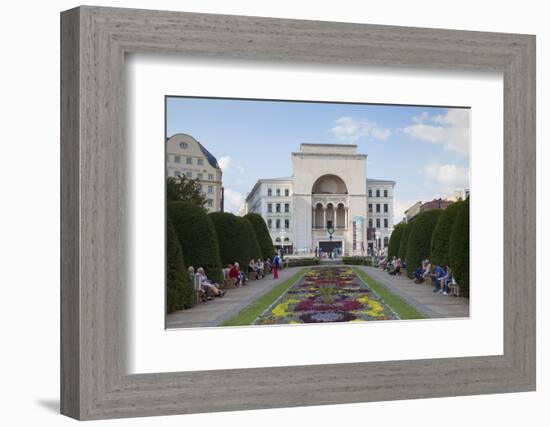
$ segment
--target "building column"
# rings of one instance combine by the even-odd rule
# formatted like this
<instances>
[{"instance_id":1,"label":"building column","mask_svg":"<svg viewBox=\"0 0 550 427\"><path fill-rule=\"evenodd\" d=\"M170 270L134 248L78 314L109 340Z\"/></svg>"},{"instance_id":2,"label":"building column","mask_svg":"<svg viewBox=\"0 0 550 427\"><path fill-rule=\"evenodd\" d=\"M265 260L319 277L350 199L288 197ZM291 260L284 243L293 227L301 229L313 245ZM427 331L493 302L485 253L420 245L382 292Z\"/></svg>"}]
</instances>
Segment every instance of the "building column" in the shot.
<instances>
[{"instance_id":1,"label":"building column","mask_svg":"<svg viewBox=\"0 0 550 427\"><path fill-rule=\"evenodd\" d=\"M323 224L322 228L325 229L327 228L326 211L327 210L326 207L323 207Z\"/></svg>"}]
</instances>

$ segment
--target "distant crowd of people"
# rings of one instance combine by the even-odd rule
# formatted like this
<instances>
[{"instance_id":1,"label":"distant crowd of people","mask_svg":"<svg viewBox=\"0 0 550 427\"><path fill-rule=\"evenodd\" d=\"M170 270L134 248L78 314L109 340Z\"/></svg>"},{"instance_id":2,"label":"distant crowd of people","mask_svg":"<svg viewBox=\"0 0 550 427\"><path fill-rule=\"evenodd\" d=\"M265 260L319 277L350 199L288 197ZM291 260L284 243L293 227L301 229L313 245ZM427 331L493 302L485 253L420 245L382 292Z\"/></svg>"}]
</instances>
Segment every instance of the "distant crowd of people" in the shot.
<instances>
[{"instance_id":1,"label":"distant crowd of people","mask_svg":"<svg viewBox=\"0 0 550 427\"><path fill-rule=\"evenodd\" d=\"M273 258L259 259L257 260L251 259L248 265L247 274L241 269L239 263L229 264L222 270L225 284L231 283L236 287L247 285L249 278L261 279L268 274L273 274L273 279L279 279L279 271L285 263L278 253ZM188 272L191 283L195 283L195 277L198 277L200 287L199 292L201 301L209 301L216 297L223 297L226 292L220 284L208 278L203 267L196 268L189 266Z\"/></svg>"},{"instance_id":2,"label":"distant crowd of people","mask_svg":"<svg viewBox=\"0 0 550 427\"><path fill-rule=\"evenodd\" d=\"M427 278L431 278L434 286L433 292L445 295L448 295L449 287L453 280L452 272L449 265L433 265L428 258L425 258L422 263L422 267L417 267L413 272L413 276L415 283L423 283ZM391 275L401 275L401 269L407 267L400 258L393 256L391 260L386 257L382 258L378 263L379 268L386 271Z\"/></svg>"},{"instance_id":3,"label":"distant crowd of people","mask_svg":"<svg viewBox=\"0 0 550 427\"><path fill-rule=\"evenodd\" d=\"M403 267L403 263L401 259L394 256L389 261L387 257L385 257L380 260L378 264L379 266L382 270L386 270L391 275L401 275L401 268Z\"/></svg>"}]
</instances>

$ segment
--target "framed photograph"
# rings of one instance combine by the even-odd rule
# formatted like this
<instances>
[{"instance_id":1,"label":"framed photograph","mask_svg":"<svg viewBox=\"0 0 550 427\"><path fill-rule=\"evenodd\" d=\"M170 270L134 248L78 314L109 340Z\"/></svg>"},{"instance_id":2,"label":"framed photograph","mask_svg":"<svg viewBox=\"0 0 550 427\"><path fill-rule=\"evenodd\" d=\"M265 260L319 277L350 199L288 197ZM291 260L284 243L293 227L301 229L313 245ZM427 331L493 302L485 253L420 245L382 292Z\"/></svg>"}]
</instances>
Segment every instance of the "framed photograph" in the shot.
<instances>
[{"instance_id":1,"label":"framed photograph","mask_svg":"<svg viewBox=\"0 0 550 427\"><path fill-rule=\"evenodd\" d=\"M61 412L81 420L375 401L535 390L535 49L535 36L82 6L61 13L61 201Z\"/></svg>"}]
</instances>

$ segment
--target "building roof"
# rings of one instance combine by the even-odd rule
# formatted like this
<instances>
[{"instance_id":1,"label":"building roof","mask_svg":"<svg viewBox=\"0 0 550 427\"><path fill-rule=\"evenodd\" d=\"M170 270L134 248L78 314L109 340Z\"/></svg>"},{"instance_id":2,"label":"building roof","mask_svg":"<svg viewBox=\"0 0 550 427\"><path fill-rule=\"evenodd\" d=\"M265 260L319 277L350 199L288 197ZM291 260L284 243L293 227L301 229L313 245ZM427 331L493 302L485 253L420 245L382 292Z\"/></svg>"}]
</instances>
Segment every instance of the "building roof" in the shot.
<instances>
[{"instance_id":1,"label":"building roof","mask_svg":"<svg viewBox=\"0 0 550 427\"><path fill-rule=\"evenodd\" d=\"M197 141L198 144L203 154L204 154L208 161L211 166L215 168L219 168L219 166L217 160L201 143Z\"/></svg>"},{"instance_id":2,"label":"building roof","mask_svg":"<svg viewBox=\"0 0 550 427\"><path fill-rule=\"evenodd\" d=\"M395 184L396 182L397 181L389 180L379 179L367 178L367 182L387 183L391 183Z\"/></svg>"},{"instance_id":3,"label":"building roof","mask_svg":"<svg viewBox=\"0 0 550 427\"><path fill-rule=\"evenodd\" d=\"M219 168L219 166L216 157L209 152L199 141L192 136L188 134L184 133L176 133L166 139L167 141L177 136L183 136L191 138L191 139L197 143L201 151L206 158L210 165L215 168Z\"/></svg>"}]
</instances>

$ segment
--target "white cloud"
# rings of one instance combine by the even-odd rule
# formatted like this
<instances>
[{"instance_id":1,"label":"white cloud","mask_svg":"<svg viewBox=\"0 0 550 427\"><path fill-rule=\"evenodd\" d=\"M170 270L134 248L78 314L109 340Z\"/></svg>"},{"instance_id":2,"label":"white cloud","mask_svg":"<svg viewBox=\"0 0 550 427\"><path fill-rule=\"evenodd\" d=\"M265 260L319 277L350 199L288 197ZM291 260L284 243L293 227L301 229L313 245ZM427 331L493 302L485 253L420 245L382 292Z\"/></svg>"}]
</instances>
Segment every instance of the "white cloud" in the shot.
<instances>
[{"instance_id":1,"label":"white cloud","mask_svg":"<svg viewBox=\"0 0 550 427\"><path fill-rule=\"evenodd\" d=\"M460 189L469 188L469 171L465 168L457 166L453 164L444 164L442 165L436 162L433 162L425 166L424 170L425 176L430 182L434 183L439 190L444 195L449 195L452 191Z\"/></svg>"},{"instance_id":2,"label":"white cloud","mask_svg":"<svg viewBox=\"0 0 550 427\"><path fill-rule=\"evenodd\" d=\"M374 123L364 119L356 119L347 115L336 120L335 124L331 129L331 131L335 137L341 140L345 140L354 142L360 139L368 139L387 140L391 134L391 130L386 128L379 127Z\"/></svg>"},{"instance_id":3,"label":"white cloud","mask_svg":"<svg viewBox=\"0 0 550 427\"><path fill-rule=\"evenodd\" d=\"M239 192L235 190L228 188L224 188L224 212L231 212L235 214L238 214L241 205L245 197Z\"/></svg>"},{"instance_id":4,"label":"white cloud","mask_svg":"<svg viewBox=\"0 0 550 427\"><path fill-rule=\"evenodd\" d=\"M404 133L415 139L424 140L434 144L442 144L446 150L455 152L461 155L465 156L469 154L470 131L470 111L467 109L449 109L446 114L432 116L425 112L412 118L414 124L403 129Z\"/></svg>"},{"instance_id":5,"label":"white cloud","mask_svg":"<svg viewBox=\"0 0 550 427\"><path fill-rule=\"evenodd\" d=\"M219 159L218 162L219 167L221 168L223 172L227 172L228 169L231 162L231 157L229 156L224 156Z\"/></svg>"}]
</instances>

